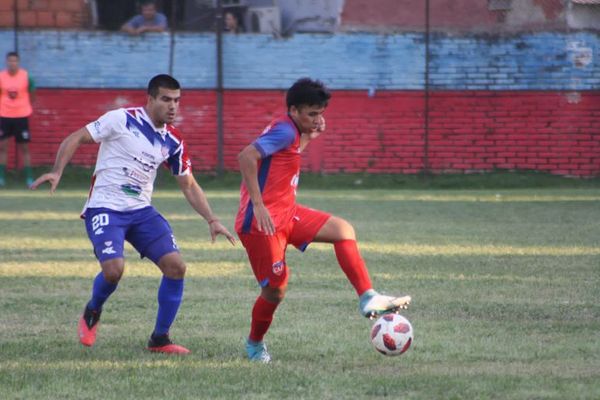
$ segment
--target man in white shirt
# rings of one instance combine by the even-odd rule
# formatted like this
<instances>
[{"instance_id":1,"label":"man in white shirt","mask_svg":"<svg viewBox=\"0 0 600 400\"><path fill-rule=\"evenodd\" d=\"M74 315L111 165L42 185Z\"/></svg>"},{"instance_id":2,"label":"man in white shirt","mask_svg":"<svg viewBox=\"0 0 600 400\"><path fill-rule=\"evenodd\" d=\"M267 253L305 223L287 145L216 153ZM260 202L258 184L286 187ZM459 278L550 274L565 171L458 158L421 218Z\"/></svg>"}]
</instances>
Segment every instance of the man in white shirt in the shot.
<instances>
[{"instance_id":1,"label":"man in white shirt","mask_svg":"<svg viewBox=\"0 0 600 400\"><path fill-rule=\"evenodd\" d=\"M79 146L86 143L100 143L91 189L82 213L87 232L102 270L95 278L91 297L79 321L78 332L81 343L86 346L94 345L103 304L116 289L124 270L123 241L129 241L141 255L153 261L163 273L158 293L159 308L155 327L148 344L147 350L164 353L187 354L190 350L171 342L168 331L175 318L182 299L185 265L178 250L172 230L168 223L151 205L152 190L158 167L163 163L171 170L185 197L195 211L208 221L212 242L221 233L234 245L235 239L213 213L202 190L191 173L191 165L184 142L176 128L172 124L179 108L180 85L172 76L162 74L156 76L149 81L147 102L144 107L112 110L95 121L69 135L60 145L53 169L36 180L30 188L34 189L44 182L49 182L54 193L65 167Z\"/></svg>"}]
</instances>

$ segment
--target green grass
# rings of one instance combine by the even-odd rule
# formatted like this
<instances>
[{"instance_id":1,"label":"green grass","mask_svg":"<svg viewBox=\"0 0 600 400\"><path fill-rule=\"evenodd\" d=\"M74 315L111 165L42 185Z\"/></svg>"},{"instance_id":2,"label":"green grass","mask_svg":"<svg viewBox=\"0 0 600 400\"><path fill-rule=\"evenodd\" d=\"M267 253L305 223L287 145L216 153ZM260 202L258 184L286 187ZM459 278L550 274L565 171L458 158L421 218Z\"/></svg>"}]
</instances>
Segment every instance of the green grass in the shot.
<instances>
[{"instance_id":1,"label":"green grass","mask_svg":"<svg viewBox=\"0 0 600 400\"><path fill-rule=\"evenodd\" d=\"M211 246L206 225L196 217L177 190L158 189L153 203L171 222L189 269L184 301L171 333L176 340L193 351L187 358L149 354L143 349L154 322L159 271L150 263L139 259L131 247L127 247L127 269L119 288L106 305L96 347L87 350L78 344L75 332L77 318L89 296L92 280L98 268L78 214L86 195L84 190L59 190L54 196L10 188L0 193L0 399L266 399L270 398L309 399L599 399L600 394L600 189L592 185L584 188L555 188L475 190L300 190L300 202L341 215L354 224L376 288L387 293L409 293L414 297L411 309L405 313L416 331L414 345L405 355L389 359L373 351L368 340L371 323L358 315L356 296L338 268L330 246L313 244L304 255L290 248L287 259L292 269L288 296L278 311L267 339L274 361L270 366L251 364L244 359L243 341L248 331L250 310L258 291L241 247L231 248L223 239ZM231 227L238 199L237 189L214 189L206 191L217 213Z\"/></svg>"},{"instance_id":2,"label":"green grass","mask_svg":"<svg viewBox=\"0 0 600 400\"><path fill-rule=\"evenodd\" d=\"M409 190L426 189L470 189L474 190L481 189L554 188L600 188L600 176L589 178L579 178L559 176L535 171L512 171L500 170L495 172L481 173L430 175L377 174L359 173L340 173L332 174L310 173L303 172L301 178L301 189L318 189L322 190L331 189L395 189ZM213 172L195 172L196 177L204 188L213 189L227 189L239 187L240 179L240 174L236 172L225 172L219 177ZM60 188L79 189L88 186L94 169L84 167L69 166L63 175ZM7 174L7 189L19 189L24 187L24 177L21 171L9 170ZM175 181L165 169L160 169L155 185L162 188L173 189L177 188ZM48 171L51 167L35 167L34 171L36 176Z\"/></svg>"}]
</instances>

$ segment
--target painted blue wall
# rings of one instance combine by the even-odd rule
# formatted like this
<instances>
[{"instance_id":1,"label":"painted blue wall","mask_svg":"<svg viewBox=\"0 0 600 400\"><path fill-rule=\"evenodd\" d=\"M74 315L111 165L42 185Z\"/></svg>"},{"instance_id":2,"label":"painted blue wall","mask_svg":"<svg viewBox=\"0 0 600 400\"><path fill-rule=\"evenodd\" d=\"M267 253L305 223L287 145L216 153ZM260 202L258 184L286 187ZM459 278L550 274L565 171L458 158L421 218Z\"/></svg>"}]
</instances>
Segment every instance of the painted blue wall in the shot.
<instances>
[{"instance_id":1,"label":"painted blue wall","mask_svg":"<svg viewBox=\"0 0 600 400\"><path fill-rule=\"evenodd\" d=\"M300 76L318 77L334 89L424 89L424 43L422 34L411 33L384 35L363 33L327 35L313 34L297 34L290 38L276 39L268 35L226 35L224 39L224 85L230 89L285 89ZM600 36L590 32L571 33L541 33L507 37L434 35L431 42L430 83L433 89L464 90L600 90ZM62 31L24 31L19 33L19 49L24 67L28 68L40 87L83 88L143 88L153 74L168 72L172 37L168 34L156 34L134 37L112 32ZM173 73L186 88L214 88L216 80L215 35L203 33L177 33L174 38ZM0 31L0 51L5 53L13 48L13 31Z\"/></svg>"}]
</instances>

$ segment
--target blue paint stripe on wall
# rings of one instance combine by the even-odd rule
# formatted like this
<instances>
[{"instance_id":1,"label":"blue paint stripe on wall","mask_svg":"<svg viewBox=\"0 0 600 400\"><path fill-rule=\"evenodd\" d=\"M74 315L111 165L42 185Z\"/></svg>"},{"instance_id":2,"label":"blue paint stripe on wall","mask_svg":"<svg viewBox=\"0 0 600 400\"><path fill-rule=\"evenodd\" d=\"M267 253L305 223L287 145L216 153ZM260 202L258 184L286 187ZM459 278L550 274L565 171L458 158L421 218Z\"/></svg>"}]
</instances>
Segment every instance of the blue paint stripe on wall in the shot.
<instances>
[{"instance_id":1,"label":"blue paint stripe on wall","mask_svg":"<svg viewBox=\"0 0 600 400\"><path fill-rule=\"evenodd\" d=\"M334 89L407 89L422 90L424 86L424 43L422 34L413 33L385 35L363 33L330 35L298 34L290 38L276 39L268 35L225 35L224 40L224 85L230 89L285 89L300 76L318 77ZM430 83L432 89L463 90L600 90L600 39L598 34L590 32L562 33L547 32L507 37L434 35L431 42ZM149 78L155 74L168 72L171 37L167 34L154 34L138 37L106 32L54 31L24 31L19 33L19 48L24 66L30 70L40 87L86 88L144 88ZM215 35L204 33L177 33L175 37L173 72L185 88L214 88L216 80ZM0 31L0 52L12 51L13 31Z\"/></svg>"}]
</instances>

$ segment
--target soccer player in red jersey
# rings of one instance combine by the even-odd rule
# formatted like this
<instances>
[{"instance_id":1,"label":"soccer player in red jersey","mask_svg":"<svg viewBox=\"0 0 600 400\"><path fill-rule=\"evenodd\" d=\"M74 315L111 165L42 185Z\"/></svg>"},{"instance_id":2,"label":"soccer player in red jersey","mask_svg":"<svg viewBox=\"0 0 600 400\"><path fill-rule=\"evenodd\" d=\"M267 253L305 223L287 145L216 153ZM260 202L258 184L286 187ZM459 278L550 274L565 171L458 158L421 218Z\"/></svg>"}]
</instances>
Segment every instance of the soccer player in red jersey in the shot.
<instances>
[{"instance_id":1,"label":"soccer player in red jersey","mask_svg":"<svg viewBox=\"0 0 600 400\"><path fill-rule=\"evenodd\" d=\"M381 295L373 289L367 268L358 250L355 233L351 224L343 219L296 203L296 191L300 171L301 153L309 143L325 130L325 120L323 115L331 95L322 82L304 78L295 82L287 92L286 100L288 113L270 123L259 137L239 153L238 158L242 177L240 206L236 218L235 230L245 248L254 273L261 289L253 307L250 333L246 343L248 358L253 361L268 363L271 358L262 339L269 328L278 305L285 296L289 273L285 258L286 247L290 243L303 252L311 242L323 242L333 244L338 262L359 297L359 310L364 317L372 317L406 308L411 300L410 296L394 297Z\"/></svg>"}]
</instances>

